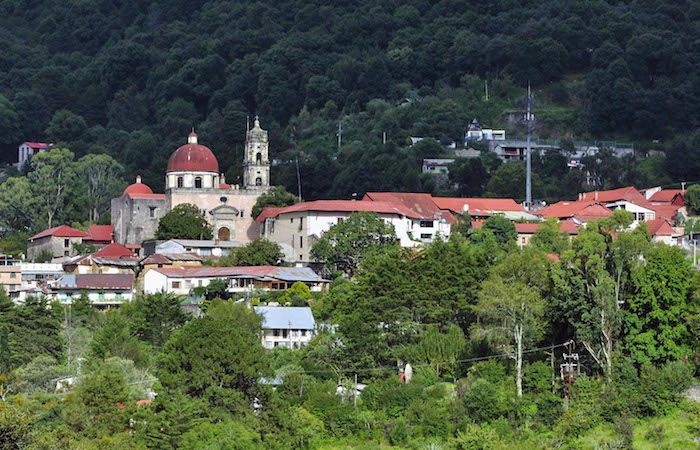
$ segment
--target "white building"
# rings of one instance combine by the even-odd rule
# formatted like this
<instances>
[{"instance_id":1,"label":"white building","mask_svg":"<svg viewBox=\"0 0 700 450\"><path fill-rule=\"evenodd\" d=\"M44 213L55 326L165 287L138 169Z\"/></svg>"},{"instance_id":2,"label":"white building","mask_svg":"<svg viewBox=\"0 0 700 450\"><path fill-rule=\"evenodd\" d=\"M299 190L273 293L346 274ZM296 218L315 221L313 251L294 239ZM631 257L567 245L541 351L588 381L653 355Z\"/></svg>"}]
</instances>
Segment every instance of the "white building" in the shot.
<instances>
[{"instance_id":1,"label":"white building","mask_svg":"<svg viewBox=\"0 0 700 450\"><path fill-rule=\"evenodd\" d=\"M465 143L472 141L502 141L506 139L505 130L500 129L482 129L477 119L474 118L469 127L465 136Z\"/></svg>"},{"instance_id":2,"label":"white building","mask_svg":"<svg viewBox=\"0 0 700 450\"><path fill-rule=\"evenodd\" d=\"M64 303L70 304L84 293L86 294L93 305L98 306L117 306L131 301L133 297L133 285L134 279L133 275L127 274L66 274L54 283L51 287L51 292L50 296Z\"/></svg>"},{"instance_id":3,"label":"white building","mask_svg":"<svg viewBox=\"0 0 700 450\"><path fill-rule=\"evenodd\" d=\"M313 293L322 291L328 282L320 277L308 267L249 266L239 267L216 267L203 266L199 267L170 267L154 268L147 271L144 276L144 292L148 294L166 292L178 295L190 295L193 288L207 286L214 280L226 280L228 292L247 292L257 290L284 290L290 287L296 282L301 282L307 285Z\"/></svg>"},{"instance_id":4,"label":"white building","mask_svg":"<svg viewBox=\"0 0 700 450\"><path fill-rule=\"evenodd\" d=\"M449 175L449 166L456 161L453 159L424 158L422 165L422 173L427 174L433 174L446 176Z\"/></svg>"},{"instance_id":5,"label":"white building","mask_svg":"<svg viewBox=\"0 0 700 450\"><path fill-rule=\"evenodd\" d=\"M21 144L18 149L18 161L15 165L16 169L21 169L31 157L50 148L51 144L36 142L30 142L28 141Z\"/></svg>"},{"instance_id":6,"label":"white building","mask_svg":"<svg viewBox=\"0 0 700 450\"><path fill-rule=\"evenodd\" d=\"M623 209L633 214L634 219L633 226L636 226L639 222L646 221L650 221L656 219L656 211L654 205L645 198L636 188L630 186L611 190L586 192L579 194L579 200L584 200L597 202L612 210L619 209Z\"/></svg>"},{"instance_id":7,"label":"white building","mask_svg":"<svg viewBox=\"0 0 700 450\"><path fill-rule=\"evenodd\" d=\"M367 193L362 201L350 200L321 200L301 203L283 208L267 208L256 220L262 223L261 236L280 245L286 262L306 263L311 261L310 250L320 237L333 226L347 219L354 212L372 212L392 226L402 247L414 247L433 241L438 235L445 239L450 235L450 224L454 221L451 213L441 211L434 203L429 194L392 193ZM422 204L423 208L419 209L405 205L415 201Z\"/></svg>"},{"instance_id":8,"label":"white building","mask_svg":"<svg viewBox=\"0 0 700 450\"><path fill-rule=\"evenodd\" d=\"M278 347L289 348L299 348L307 345L311 341L315 334L315 322L310 307L285 307L261 306L254 308L256 313L263 317L262 330L262 341L263 345L266 349L270 349Z\"/></svg>"},{"instance_id":9,"label":"white building","mask_svg":"<svg viewBox=\"0 0 700 450\"><path fill-rule=\"evenodd\" d=\"M178 239L172 239L165 241L157 241L155 240L145 241L143 245L146 256L157 254L170 255L188 253L195 254L202 257L220 257L230 254L232 250L243 246L242 242L234 241L208 240Z\"/></svg>"}]
</instances>

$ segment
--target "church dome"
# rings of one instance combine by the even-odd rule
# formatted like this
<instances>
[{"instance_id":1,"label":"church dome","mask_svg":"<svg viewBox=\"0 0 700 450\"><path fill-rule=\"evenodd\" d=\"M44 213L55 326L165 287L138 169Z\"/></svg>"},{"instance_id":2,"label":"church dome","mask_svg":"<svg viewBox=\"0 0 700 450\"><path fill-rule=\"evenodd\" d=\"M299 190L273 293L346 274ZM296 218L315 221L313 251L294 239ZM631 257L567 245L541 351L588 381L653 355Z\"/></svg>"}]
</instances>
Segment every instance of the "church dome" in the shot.
<instances>
[{"instance_id":1,"label":"church dome","mask_svg":"<svg viewBox=\"0 0 700 450\"><path fill-rule=\"evenodd\" d=\"M142 183L141 176L136 176L136 182L126 187L122 195L126 195L153 194L152 189L147 185Z\"/></svg>"},{"instance_id":2,"label":"church dome","mask_svg":"<svg viewBox=\"0 0 700 450\"><path fill-rule=\"evenodd\" d=\"M212 151L207 147L197 143L197 135L193 130L188 137L188 143L180 147L173 153L169 159L167 167L167 172L212 172L218 174L219 170L218 162Z\"/></svg>"}]
</instances>

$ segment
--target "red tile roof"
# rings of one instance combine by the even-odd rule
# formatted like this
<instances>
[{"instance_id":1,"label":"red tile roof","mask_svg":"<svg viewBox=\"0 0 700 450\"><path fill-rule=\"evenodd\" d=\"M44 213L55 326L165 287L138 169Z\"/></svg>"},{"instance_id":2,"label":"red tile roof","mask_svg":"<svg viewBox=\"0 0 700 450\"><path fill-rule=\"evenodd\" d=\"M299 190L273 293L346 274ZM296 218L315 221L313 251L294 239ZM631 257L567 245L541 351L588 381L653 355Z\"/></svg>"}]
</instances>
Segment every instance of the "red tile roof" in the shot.
<instances>
[{"instance_id":1,"label":"red tile roof","mask_svg":"<svg viewBox=\"0 0 700 450\"><path fill-rule=\"evenodd\" d=\"M267 207L263 209L263 210L260 214L256 219L257 222L262 223L268 218L276 217L284 208L285 207Z\"/></svg>"},{"instance_id":2,"label":"red tile roof","mask_svg":"<svg viewBox=\"0 0 700 450\"><path fill-rule=\"evenodd\" d=\"M50 145L51 144L36 142L32 142L29 141L22 143L32 148L37 149L47 149Z\"/></svg>"},{"instance_id":3,"label":"red tile roof","mask_svg":"<svg viewBox=\"0 0 700 450\"><path fill-rule=\"evenodd\" d=\"M651 196L650 201L655 202L670 203L679 195L684 196L685 191L678 189L664 189L657 192Z\"/></svg>"},{"instance_id":4,"label":"red tile roof","mask_svg":"<svg viewBox=\"0 0 700 450\"><path fill-rule=\"evenodd\" d=\"M347 213L356 212L373 212L379 214L390 214L401 215L414 218L418 218L415 213L402 205L383 202L348 200L316 200L318 201L303 202L273 211L269 212L270 217L275 217L280 214L287 213L307 211L332 212L343 212Z\"/></svg>"},{"instance_id":5,"label":"red tile roof","mask_svg":"<svg viewBox=\"0 0 700 450\"><path fill-rule=\"evenodd\" d=\"M587 192L579 194L579 200L585 200L606 203L611 203L623 200L648 209L653 209L651 204L634 186L630 186L626 187L602 191L597 191Z\"/></svg>"},{"instance_id":6,"label":"red tile roof","mask_svg":"<svg viewBox=\"0 0 700 450\"><path fill-rule=\"evenodd\" d=\"M129 274L78 274L74 275L67 275L63 277L61 283L54 286L57 289L100 289L123 290L131 290L133 287L133 275Z\"/></svg>"},{"instance_id":7,"label":"red tile roof","mask_svg":"<svg viewBox=\"0 0 700 450\"><path fill-rule=\"evenodd\" d=\"M414 215L404 214L408 217L416 219L436 219L443 218L449 223L454 223L455 219L451 212L442 210L435 202L435 200L430 194L424 193L381 192L367 192L363 198L363 201L384 202L398 206L401 205L406 209L412 212Z\"/></svg>"},{"instance_id":8,"label":"red tile roof","mask_svg":"<svg viewBox=\"0 0 700 450\"><path fill-rule=\"evenodd\" d=\"M50 228L42 231L29 238L28 240L31 241L51 236L56 237L85 237L89 234L66 225L61 225L56 227Z\"/></svg>"},{"instance_id":9,"label":"red tile roof","mask_svg":"<svg viewBox=\"0 0 700 450\"><path fill-rule=\"evenodd\" d=\"M676 221L675 220L677 213L681 206L670 203L666 204L654 204L652 207L656 214L656 219L664 219L672 221Z\"/></svg>"},{"instance_id":10,"label":"red tile roof","mask_svg":"<svg viewBox=\"0 0 700 450\"><path fill-rule=\"evenodd\" d=\"M134 252L122 245L117 243L111 243L106 246L93 254L92 256L97 257L111 258L130 257L134 256Z\"/></svg>"},{"instance_id":11,"label":"red tile roof","mask_svg":"<svg viewBox=\"0 0 700 450\"><path fill-rule=\"evenodd\" d=\"M676 234L671 224L667 220L663 219L656 219L647 221L646 222L648 230L651 236L672 236Z\"/></svg>"},{"instance_id":12,"label":"red tile roof","mask_svg":"<svg viewBox=\"0 0 700 450\"><path fill-rule=\"evenodd\" d=\"M433 200L440 209L444 209L461 214L466 211L474 215L490 215L492 211L498 212L503 211L508 211L525 212L524 207L510 198L463 198L441 197L433 197Z\"/></svg>"},{"instance_id":13,"label":"red tile roof","mask_svg":"<svg viewBox=\"0 0 700 450\"><path fill-rule=\"evenodd\" d=\"M113 241L114 226L110 225L90 225L88 228L88 236L84 237L84 241L96 241L100 242L109 243Z\"/></svg>"},{"instance_id":14,"label":"red tile roof","mask_svg":"<svg viewBox=\"0 0 700 450\"><path fill-rule=\"evenodd\" d=\"M533 214L548 218L567 219L576 217L582 221L586 222L610 216L612 213L609 209L597 202L591 201L561 201L532 212Z\"/></svg>"}]
</instances>

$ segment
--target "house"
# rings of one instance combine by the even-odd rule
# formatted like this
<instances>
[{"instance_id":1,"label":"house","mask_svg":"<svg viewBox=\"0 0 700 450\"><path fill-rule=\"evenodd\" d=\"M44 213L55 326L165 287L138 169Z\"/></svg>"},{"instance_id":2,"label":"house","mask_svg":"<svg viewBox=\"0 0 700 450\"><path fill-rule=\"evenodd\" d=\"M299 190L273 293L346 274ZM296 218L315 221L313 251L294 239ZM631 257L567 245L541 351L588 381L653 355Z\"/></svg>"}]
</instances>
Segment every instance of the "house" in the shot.
<instances>
[{"instance_id":1,"label":"house","mask_svg":"<svg viewBox=\"0 0 700 450\"><path fill-rule=\"evenodd\" d=\"M120 273L104 274L66 274L56 281L51 287L51 296L63 303L71 304L73 300L78 299L84 292L87 296L93 305L106 307L119 305L132 300L133 296L133 283L134 279L133 275Z\"/></svg>"},{"instance_id":2,"label":"house","mask_svg":"<svg viewBox=\"0 0 700 450\"><path fill-rule=\"evenodd\" d=\"M204 240L182 239L172 239L167 241L151 240L143 242L144 254L148 256L155 254L166 254L164 255L191 253L203 257L220 257L230 254L232 250L244 246L241 242L229 240Z\"/></svg>"},{"instance_id":3,"label":"house","mask_svg":"<svg viewBox=\"0 0 700 450\"><path fill-rule=\"evenodd\" d=\"M612 214L611 210L607 208L600 203L595 201L561 201L547 206L538 210L533 211L533 214L537 215L546 219L553 218L560 220L560 221L571 220L578 224L582 224L608 217Z\"/></svg>"},{"instance_id":4,"label":"house","mask_svg":"<svg viewBox=\"0 0 700 450\"><path fill-rule=\"evenodd\" d=\"M114 242L114 227L111 225L88 225L87 235L83 239L82 243L88 245L100 248L107 246L109 244Z\"/></svg>"},{"instance_id":5,"label":"house","mask_svg":"<svg viewBox=\"0 0 700 450\"><path fill-rule=\"evenodd\" d=\"M634 218L633 226L642 221L647 221L656 219L656 212L651 202L646 199L644 195L632 186L609 190L579 193L579 200L584 201L592 201L600 203L609 209L623 209L631 212Z\"/></svg>"},{"instance_id":6,"label":"house","mask_svg":"<svg viewBox=\"0 0 700 450\"><path fill-rule=\"evenodd\" d=\"M308 307L288 307L260 306L254 308L255 312L262 317L263 321L262 326L262 341L263 345L266 349L270 349L280 347L293 349L303 347L307 345L315 335L315 323L311 309Z\"/></svg>"},{"instance_id":7,"label":"house","mask_svg":"<svg viewBox=\"0 0 700 450\"><path fill-rule=\"evenodd\" d=\"M503 141L506 139L505 130L487 129L482 129L481 126L475 117L472 122L471 122L465 135L465 146L471 141Z\"/></svg>"},{"instance_id":8,"label":"house","mask_svg":"<svg viewBox=\"0 0 700 450\"><path fill-rule=\"evenodd\" d=\"M203 262L202 257L192 253L156 254L158 253L143 258L140 262L141 269L136 280L136 287L137 291L143 291L144 287L144 279L147 272L153 269L168 267L201 267Z\"/></svg>"},{"instance_id":9,"label":"house","mask_svg":"<svg viewBox=\"0 0 700 450\"><path fill-rule=\"evenodd\" d=\"M334 225L347 219L353 212L371 212L376 214L387 223L393 226L401 247L414 247L423 243L432 241L436 235L449 236L449 225L446 220L453 221L451 213L445 214L434 205L429 194L375 193L367 193L361 201L353 200L320 200L300 203L282 208L266 208L256 220L262 223L261 236L280 245L285 261L303 263L311 261L310 250L315 242ZM415 203L408 198L414 198ZM424 203L424 208L418 205Z\"/></svg>"},{"instance_id":10,"label":"house","mask_svg":"<svg viewBox=\"0 0 700 450\"><path fill-rule=\"evenodd\" d=\"M422 166L422 173L426 174L441 175L445 177L449 175L449 166L456 161L453 159L443 159L427 158L423 159Z\"/></svg>"},{"instance_id":11,"label":"house","mask_svg":"<svg viewBox=\"0 0 700 450\"><path fill-rule=\"evenodd\" d=\"M139 269L140 258L129 249L122 245L116 243L112 243L92 254L74 257L64 261L63 268L66 273L73 274L87 274L91 273L98 274L130 274L133 276Z\"/></svg>"},{"instance_id":12,"label":"house","mask_svg":"<svg viewBox=\"0 0 700 450\"><path fill-rule=\"evenodd\" d=\"M301 282L309 286L311 291L318 292L326 288L329 280L324 280L308 267L249 266L235 267L217 267L204 266L200 267L171 267L155 268L146 272L144 276L144 293L149 294L163 292L173 293L179 295L189 295L194 287L207 287L212 280L222 280L226 281L228 292L235 293L249 292L256 290L284 290L290 287L296 282Z\"/></svg>"},{"instance_id":13,"label":"house","mask_svg":"<svg viewBox=\"0 0 700 450\"><path fill-rule=\"evenodd\" d=\"M433 201L441 210L445 210L460 215L468 213L472 219L484 219L494 215L498 215L506 217L510 220L538 220L538 218L528 213L522 205L509 198L464 198L442 197L433 197Z\"/></svg>"},{"instance_id":14,"label":"house","mask_svg":"<svg viewBox=\"0 0 700 450\"><path fill-rule=\"evenodd\" d=\"M20 264L6 264L4 265L0 265L0 286L10 296L21 288L22 281L21 278L21 268Z\"/></svg>"},{"instance_id":15,"label":"house","mask_svg":"<svg viewBox=\"0 0 700 450\"><path fill-rule=\"evenodd\" d=\"M26 141L21 144L18 149L18 161L14 166L20 171L24 165L30 160L32 156L41 152L48 150L52 144L38 142L34 142Z\"/></svg>"},{"instance_id":16,"label":"house","mask_svg":"<svg viewBox=\"0 0 700 450\"><path fill-rule=\"evenodd\" d=\"M682 232L677 232L673 227L670 221L666 219L655 219L646 222L649 234L651 235L653 242L658 242L670 245L678 245L682 238L683 234Z\"/></svg>"},{"instance_id":17,"label":"house","mask_svg":"<svg viewBox=\"0 0 700 450\"><path fill-rule=\"evenodd\" d=\"M74 247L77 244L82 244L83 238L87 237L88 233L84 231L76 229L66 225L61 225L43 231L32 236L28 239L27 254L28 261L36 261L39 257L44 255L49 256L53 259L60 259L76 255Z\"/></svg>"},{"instance_id":18,"label":"house","mask_svg":"<svg viewBox=\"0 0 700 450\"><path fill-rule=\"evenodd\" d=\"M669 189L654 188L648 189L644 192L646 198L653 203L659 203L672 204L680 207L685 205L685 190L679 189Z\"/></svg>"}]
</instances>

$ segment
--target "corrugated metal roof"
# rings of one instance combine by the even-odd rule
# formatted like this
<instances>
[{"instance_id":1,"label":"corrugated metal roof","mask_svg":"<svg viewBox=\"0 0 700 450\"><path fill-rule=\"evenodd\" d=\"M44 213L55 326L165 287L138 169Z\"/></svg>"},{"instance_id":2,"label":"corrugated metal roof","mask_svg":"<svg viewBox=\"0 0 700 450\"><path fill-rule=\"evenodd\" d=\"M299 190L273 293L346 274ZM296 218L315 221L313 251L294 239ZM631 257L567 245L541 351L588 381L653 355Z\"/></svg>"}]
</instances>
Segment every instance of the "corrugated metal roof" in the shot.
<instances>
[{"instance_id":1,"label":"corrugated metal roof","mask_svg":"<svg viewBox=\"0 0 700 450\"><path fill-rule=\"evenodd\" d=\"M54 287L56 289L102 289L125 290L131 290L133 287L133 275L127 274L67 274L60 278Z\"/></svg>"},{"instance_id":2,"label":"corrugated metal roof","mask_svg":"<svg viewBox=\"0 0 700 450\"><path fill-rule=\"evenodd\" d=\"M266 266L211 267L207 266L201 267L165 267L152 269L170 278L220 278L245 276L258 277L266 277L283 281L294 282L298 281L307 282L326 282L311 269L307 267L288 267Z\"/></svg>"},{"instance_id":3,"label":"corrugated metal roof","mask_svg":"<svg viewBox=\"0 0 700 450\"><path fill-rule=\"evenodd\" d=\"M259 306L254 308L255 312L263 317L263 329L302 329L311 330L315 329L315 323L310 307L281 307Z\"/></svg>"}]
</instances>

